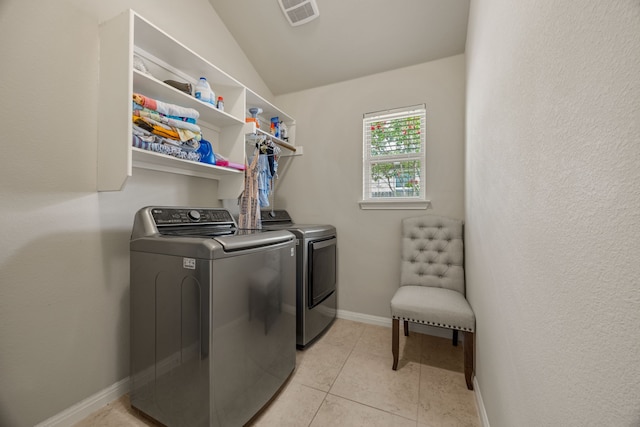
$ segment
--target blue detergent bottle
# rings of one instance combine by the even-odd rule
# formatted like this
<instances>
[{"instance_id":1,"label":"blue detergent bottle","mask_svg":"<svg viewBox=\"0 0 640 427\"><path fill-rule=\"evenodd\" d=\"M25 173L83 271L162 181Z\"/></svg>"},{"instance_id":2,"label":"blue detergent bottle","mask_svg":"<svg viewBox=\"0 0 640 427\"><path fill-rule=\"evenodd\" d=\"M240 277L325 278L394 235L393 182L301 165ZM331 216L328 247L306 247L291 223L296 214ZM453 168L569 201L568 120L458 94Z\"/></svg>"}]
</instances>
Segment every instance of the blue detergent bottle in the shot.
<instances>
[{"instance_id":1,"label":"blue detergent bottle","mask_svg":"<svg viewBox=\"0 0 640 427\"><path fill-rule=\"evenodd\" d=\"M212 146L208 140L201 139L200 143L200 147L198 148L197 152L201 154L200 162L207 163L215 166L216 162L215 155L213 151Z\"/></svg>"}]
</instances>

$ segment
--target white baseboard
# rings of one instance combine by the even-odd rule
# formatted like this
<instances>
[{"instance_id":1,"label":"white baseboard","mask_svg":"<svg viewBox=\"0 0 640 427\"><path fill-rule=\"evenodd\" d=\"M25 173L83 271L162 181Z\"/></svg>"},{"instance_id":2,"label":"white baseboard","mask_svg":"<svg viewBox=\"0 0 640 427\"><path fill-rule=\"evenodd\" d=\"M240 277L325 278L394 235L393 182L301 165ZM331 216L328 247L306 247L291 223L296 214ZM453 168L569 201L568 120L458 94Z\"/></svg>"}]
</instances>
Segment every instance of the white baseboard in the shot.
<instances>
[{"instance_id":1,"label":"white baseboard","mask_svg":"<svg viewBox=\"0 0 640 427\"><path fill-rule=\"evenodd\" d=\"M391 327L392 322L390 318L383 317L370 315L359 313L343 310L337 309L337 318L359 322L373 325Z\"/></svg>"},{"instance_id":2,"label":"white baseboard","mask_svg":"<svg viewBox=\"0 0 640 427\"><path fill-rule=\"evenodd\" d=\"M477 377L474 376L473 382L474 386L474 390L480 419L482 427L490 427L489 421L483 401Z\"/></svg>"},{"instance_id":3,"label":"white baseboard","mask_svg":"<svg viewBox=\"0 0 640 427\"><path fill-rule=\"evenodd\" d=\"M106 405L118 399L130 391L130 378L127 377L89 397L50 418L36 425L35 427L68 427L80 421ZM337 318L375 325L379 326L390 327L392 323L391 318L387 318L342 310L337 310ZM410 323L410 330L426 334L447 338L451 338L451 331L446 329L433 327L425 325ZM488 419L481 396L480 387L476 377L474 377L474 389L481 423L483 427L490 427ZM462 339L462 335L458 338Z\"/></svg>"},{"instance_id":4,"label":"white baseboard","mask_svg":"<svg viewBox=\"0 0 640 427\"><path fill-rule=\"evenodd\" d=\"M337 310L337 317L343 319L380 326L392 327L392 319L384 317L376 316L353 312L342 310ZM434 327L427 325L409 322L409 330L429 335L445 338L451 338L452 332L450 329ZM463 336L462 334L458 337L461 342L463 341Z\"/></svg>"},{"instance_id":5,"label":"white baseboard","mask_svg":"<svg viewBox=\"0 0 640 427\"><path fill-rule=\"evenodd\" d=\"M52 417L36 425L35 427L68 427L80 421L93 413L99 409L116 400L128 392L130 388L129 377L127 377L72 406Z\"/></svg>"}]
</instances>

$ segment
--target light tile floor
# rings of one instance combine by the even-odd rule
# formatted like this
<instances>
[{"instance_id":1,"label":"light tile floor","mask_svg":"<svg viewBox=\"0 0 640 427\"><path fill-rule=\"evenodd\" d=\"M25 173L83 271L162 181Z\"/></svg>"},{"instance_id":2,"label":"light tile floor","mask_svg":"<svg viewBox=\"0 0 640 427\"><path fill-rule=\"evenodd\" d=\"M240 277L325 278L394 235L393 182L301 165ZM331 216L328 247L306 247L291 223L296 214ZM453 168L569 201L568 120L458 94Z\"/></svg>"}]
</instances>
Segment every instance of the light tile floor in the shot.
<instances>
[{"instance_id":1,"label":"light tile floor","mask_svg":"<svg viewBox=\"0 0 640 427\"><path fill-rule=\"evenodd\" d=\"M462 346L453 347L450 340L412 332L409 337L400 336L400 358L397 371L392 371L391 328L337 319L327 333L306 350L297 352L296 370L286 385L268 407L251 423L251 427L356 426L377 427L453 427L480 426L474 392L467 390L463 372L463 357ZM74 427L160 426L131 409L127 394L76 424Z\"/></svg>"}]
</instances>

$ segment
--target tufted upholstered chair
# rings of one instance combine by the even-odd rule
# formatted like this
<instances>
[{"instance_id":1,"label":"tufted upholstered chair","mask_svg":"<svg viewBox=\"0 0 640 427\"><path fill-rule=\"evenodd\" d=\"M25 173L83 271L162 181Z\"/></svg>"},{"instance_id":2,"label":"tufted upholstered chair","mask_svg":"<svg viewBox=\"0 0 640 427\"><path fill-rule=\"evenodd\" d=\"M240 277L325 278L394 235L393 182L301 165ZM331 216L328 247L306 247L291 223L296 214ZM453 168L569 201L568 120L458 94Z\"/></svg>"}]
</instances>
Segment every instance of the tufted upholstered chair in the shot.
<instances>
[{"instance_id":1,"label":"tufted upholstered chair","mask_svg":"<svg viewBox=\"0 0 640 427\"><path fill-rule=\"evenodd\" d=\"M473 389L472 381L475 322L475 316L465 296L464 254L463 239L463 221L435 215L425 215L419 217L407 218L402 221L401 272L400 287L391 300L393 371L397 369L399 353L399 321L404 321L404 335L408 337L408 322L419 323L453 330L453 345L457 345L458 330L464 333L464 367L466 383L469 390Z\"/></svg>"}]
</instances>

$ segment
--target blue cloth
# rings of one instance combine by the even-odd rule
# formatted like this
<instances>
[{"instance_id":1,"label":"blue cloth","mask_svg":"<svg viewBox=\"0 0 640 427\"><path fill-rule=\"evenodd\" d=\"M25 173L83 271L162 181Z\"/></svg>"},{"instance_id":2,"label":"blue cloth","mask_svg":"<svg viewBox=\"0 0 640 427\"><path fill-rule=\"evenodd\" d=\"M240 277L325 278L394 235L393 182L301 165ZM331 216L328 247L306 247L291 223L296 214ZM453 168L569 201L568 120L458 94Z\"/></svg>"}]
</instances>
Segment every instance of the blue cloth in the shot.
<instances>
[{"instance_id":1,"label":"blue cloth","mask_svg":"<svg viewBox=\"0 0 640 427\"><path fill-rule=\"evenodd\" d=\"M163 115L165 114L162 115L171 119L180 120L188 123L195 124L196 124L196 119L169 115ZM133 109L134 110L144 110L144 107L132 101Z\"/></svg>"},{"instance_id":2,"label":"blue cloth","mask_svg":"<svg viewBox=\"0 0 640 427\"><path fill-rule=\"evenodd\" d=\"M270 170L268 156L263 154L259 155L258 164L258 190L259 201L260 207L269 207L269 200L270 184L272 176Z\"/></svg>"}]
</instances>

